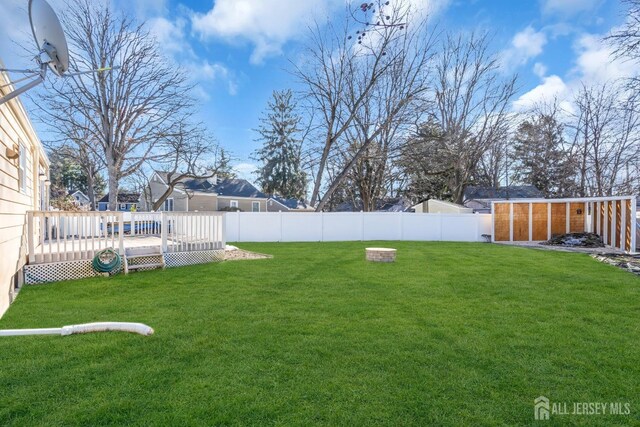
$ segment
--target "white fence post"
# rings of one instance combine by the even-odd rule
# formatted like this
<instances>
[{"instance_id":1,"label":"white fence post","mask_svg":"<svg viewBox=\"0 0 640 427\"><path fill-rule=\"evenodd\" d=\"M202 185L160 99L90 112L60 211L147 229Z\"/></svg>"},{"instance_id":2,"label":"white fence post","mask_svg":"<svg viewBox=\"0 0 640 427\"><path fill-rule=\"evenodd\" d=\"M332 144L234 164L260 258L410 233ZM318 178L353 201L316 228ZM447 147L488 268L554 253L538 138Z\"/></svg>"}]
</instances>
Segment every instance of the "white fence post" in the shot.
<instances>
[{"instance_id":1,"label":"white fence post","mask_svg":"<svg viewBox=\"0 0 640 427\"><path fill-rule=\"evenodd\" d=\"M167 216L165 212L166 211L161 211L161 243L162 251L163 253L167 252L167 236L168 232L167 227ZM175 233L175 230L172 231Z\"/></svg>"}]
</instances>

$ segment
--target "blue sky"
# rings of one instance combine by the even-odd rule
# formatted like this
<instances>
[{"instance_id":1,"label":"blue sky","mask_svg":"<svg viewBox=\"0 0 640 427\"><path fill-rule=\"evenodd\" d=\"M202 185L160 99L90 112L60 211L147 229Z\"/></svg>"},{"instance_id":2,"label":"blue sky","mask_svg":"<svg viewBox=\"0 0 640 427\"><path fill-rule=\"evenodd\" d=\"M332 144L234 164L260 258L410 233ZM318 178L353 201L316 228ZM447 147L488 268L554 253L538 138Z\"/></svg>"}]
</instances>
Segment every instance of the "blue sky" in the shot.
<instances>
[{"instance_id":1,"label":"blue sky","mask_svg":"<svg viewBox=\"0 0 640 427\"><path fill-rule=\"evenodd\" d=\"M287 71L289 58L298 58L300 43L311 20L335 19L344 10L345 0L111 0L115 8L148 23L151 33L157 37L169 58L187 69L196 87L194 94L200 106L199 115L223 146L233 152L239 173L247 178L254 167L249 155L258 147L253 130L258 124L260 114L274 89L297 88L297 83ZM495 51L499 54L504 74L519 73L519 92L513 104L513 110L523 110L535 102L555 97L567 99L582 80L597 81L628 75L631 71L631 64L610 62L608 47L601 42L601 37L624 21L623 6L616 0L469 0L409 0L418 7L429 9L434 23L444 30L458 31L485 30L492 34ZM24 40L28 35L28 22L25 11L27 0L1 0L0 8L0 56L8 67L29 66L27 60L10 40ZM49 0L53 7L60 10L63 0Z\"/></svg>"}]
</instances>

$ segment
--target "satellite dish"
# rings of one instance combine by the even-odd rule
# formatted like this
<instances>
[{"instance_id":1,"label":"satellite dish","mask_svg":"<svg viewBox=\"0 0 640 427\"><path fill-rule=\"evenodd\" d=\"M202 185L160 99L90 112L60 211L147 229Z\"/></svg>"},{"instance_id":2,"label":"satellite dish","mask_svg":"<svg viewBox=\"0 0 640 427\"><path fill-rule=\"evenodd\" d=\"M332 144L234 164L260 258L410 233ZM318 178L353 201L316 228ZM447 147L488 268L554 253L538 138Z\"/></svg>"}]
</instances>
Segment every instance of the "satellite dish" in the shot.
<instances>
[{"instance_id":1,"label":"satellite dish","mask_svg":"<svg viewBox=\"0 0 640 427\"><path fill-rule=\"evenodd\" d=\"M0 105L35 87L44 82L46 75L47 69L51 69L58 77L71 77L80 75L97 73L114 69L119 67L106 67L95 70L67 73L69 66L69 55L67 42L63 29L57 16L52 8L46 0L29 0L28 9L31 28L38 51L36 58L39 68L30 70L22 70L0 69L0 71L24 74L26 76L15 81L14 84L34 77L30 82L8 94L0 99ZM10 83L0 87L8 86L13 83Z\"/></svg>"},{"instance_id":2,"label":"satellite dish","mask_svg":"<svg viewBox=\"0 0 640 427\"><path fill-rule=\"evenodd\" d=\"M28 5L30 23L35 42L39 50L47 55L48 65L56 75L61 76L69 69L69 56L67 43L65 35L59 20L52 7L48 4L46 0L29 0L29 7Z\"/></svg>"}]
</instances>

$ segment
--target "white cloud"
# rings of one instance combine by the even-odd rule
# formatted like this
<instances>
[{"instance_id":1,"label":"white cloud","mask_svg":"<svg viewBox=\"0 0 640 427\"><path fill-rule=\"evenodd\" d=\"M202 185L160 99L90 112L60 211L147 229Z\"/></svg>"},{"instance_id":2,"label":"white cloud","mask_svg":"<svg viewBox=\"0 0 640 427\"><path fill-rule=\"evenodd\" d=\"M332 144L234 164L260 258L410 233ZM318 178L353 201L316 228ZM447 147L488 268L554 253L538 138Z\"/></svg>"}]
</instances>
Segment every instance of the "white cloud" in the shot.
<instances>
[{"instance_id":1,"label":"white cloud","mask_svg":"<svg viewBox=\"0 0 640 427\"><path fill-rule=\"evenodd\" d=\"M519 97L514 103L514 109L517 111L526 111L540 104L553 101L556 99L563 99L568 93L568 87L561 77L554 75L544 77L542 83Z\"/></svg>"},{"instance_id":2,"label":"white cloud","mask_svg":"<svg viewBox=\"0 0 640 427\"><path fill-rule=\"evenodd\" d=\"M186 28L188 23L183 17L177 17L174 22L164 17L155 17L147 20L150 32L156 39L164 54L171 57L186 70L191 81L195 82L194 95L198 98L206 101L210 100L209 93L214 91L213 84L222 82L226 87L227 92L232 96L237 94L238 84L234 74L227 66L218 62L212 63L205 59L200 59L189 42Z\"/></svg>"},{"instance_id":3,"label":"white cloud","mask_svg":"<svg viewBox=\"0 0 640 427\"><path fill-rule=\"evenodd\" d=\"M583 12L591 11L600 4L601 0L541 0L542 12L548 15L557 14L567 17Z\"/></svg>"},{"instance_id":4,"label":"white cloud","mask_svg":"<svg viewBox=\"0 0 640 427\"><path fill-rule=\"evenodd\" d=\"M547 68L543 63L537 62L536 62L533 67L533 71L535 75L542 79L543 78L544 78L547 72Z\"/></svg>"},{"instance_id":5,"label":"white cloud","mask_svg":"<svg viewBox=\"0 0 640 427\"><path fill-rule=\"evenodd\" d=\"M217 0L214 4L212 9L205 14L193 14L192 19L193 29L204 39L217 37L230 41L241 40L251 42L255 47L251 60L255 63L261 62L265 57L279 53L284 43L301 31L312 21L313 17L325 15L334 7L341 3L337 0L326 1L320 0L280 0L276 2L269 2L262 0Z\"/></svg>"},{"instance_id":6,"label":"white cloud","mask_svg":"<svg viewBox=\"0 0 640 427\"><path fill-rule=\"evenodd\" d=\"M541 80L540 84L517 99L513 104L515 111L524 111L533 107L537 104L557 100L566 111L572 111L571 98L583 84L588 86L601 84L633 76L639 67L638 62L618 60L614 58L611 47L603 41L603 36L598 34L582 34L576 40L573 48L575 55L574 65L566 75L564 79L556 75L546 76L547 69L542 63L535 63L533 71Z\"/></svg>"},{"instance_id":7,"label":"white cloud","mask_svg":"<svg viewBox=\"0 0 640 427\"><path fill-rule=\"evenodd\" d=\"M254 48L251 58L251 63L262 63L266 57L280 54L284 45L304 32L316 19L321 24L335 12L347 4L344 0L280 0L276 1L254 0L216 0L211 10L204 14L196 13L192 14L192 29L203 39L218 38L231 43L250 42ZM412 10L425 11L433 15L444 9L450 0L409 0Z\"/></svg>"},{"instance_id":8,"label":"white cloud","mask_svg":"<svg viewBox=\"0 0 640 427\"><path fill-rule=\"evenodd\" d=\"M577 52L576 64L571 73L577 78L587 83L599 83L632 76L638 68L637 62L614 59L612 48L602 41L602 36L591 34L585 34L578 38L574 48Z\"/></svg>"},{"instance_id":9,"label":"white cloud","mask_svg":"<svg viewBox=\"0 0 640 427\"><path fill-rule=\"evenodd\" d=\"M186 38L185 29L187 23L185 19L179 18L174 22L159 16L148 20L147 23L151 35L155 37L163 52L170 55L186 55L193 56L194 52Z\"/></svg>"},{"instance_id":10,"label":"white cloud","mask_svg":"<svg viewBox=\"0 0 640 427\"><path fill-rule=\"evenodd\" d=\"M503 66L509 71L528 62L529 60L538 56L542 53L547 42L547 35L542 31L536 31L533 27L529 26L523 30L515 34L511 42L511 46L502 53L501 57Z\"/></svg>"},{"instance_id":11,"label":"white cloud","mask_svg":"<svg viewBox=\"0 0 640 427\"><path fill-rule=\"evenodd\" d=\"M233 72L223 64L219 63L211 63L207 60L203 60L198 62L190 62L184 65L192 79L206 85L217 82L223 82L226 86L228 93L233 96L237 94L238 87L238 83Z\"/></svg>"},{"instance_id":12,"label":"white cloud","mask_svg":"<svg viewBox=\"0 0 640 427\"><path fill-rule=\"evenodd\" d=\"M240 163L233 166L233 170L235 171L239 178L245 179L251 182L255 182L255 177L254 173L257 169L257 165L250 163Z\"/></svg>"}]
</instances>

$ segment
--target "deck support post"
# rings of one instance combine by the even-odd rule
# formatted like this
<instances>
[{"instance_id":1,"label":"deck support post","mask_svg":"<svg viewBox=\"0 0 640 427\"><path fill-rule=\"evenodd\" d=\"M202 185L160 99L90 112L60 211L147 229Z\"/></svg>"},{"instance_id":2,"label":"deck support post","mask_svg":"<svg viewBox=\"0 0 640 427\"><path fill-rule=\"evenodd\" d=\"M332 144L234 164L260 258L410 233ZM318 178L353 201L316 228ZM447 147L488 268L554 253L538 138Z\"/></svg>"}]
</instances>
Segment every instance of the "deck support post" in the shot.
<instances>
[{"instance_id":1,"label":"deck support post","mask_svg":"<svg viewBox=\"0 0 640 427\"><path fill-rule=\"evenodd\" d=\"M118 212L118 231L119 249L120 255L124 255L124 225L124 221L123 219L124 215L122 212Z\"/></svg>"},{"instance_id":2,"label":"deck support post","mask_svg":"<svg viewBox=\"0 0 640 427\"><path fill-rule=\"evenodd\" d=\"M28 243L28 252L29 250L28 257L29 263L35 262L35 246L34 242L35 238L34 233L34 218L33 220L34 212L27 212L27 225L28 239L27 237Z\"/></svg>"},{"instance_id":3,"label":"deck support post","mask_svg":"<svg viewBox=\"0 0 640 427\"><path fill-rule=\"evenodd\" d=\"M161 213L161 243L162 253L166 253L167 251L167 219L166 214L163 210Z\"/></svg>"}]
</instances>

